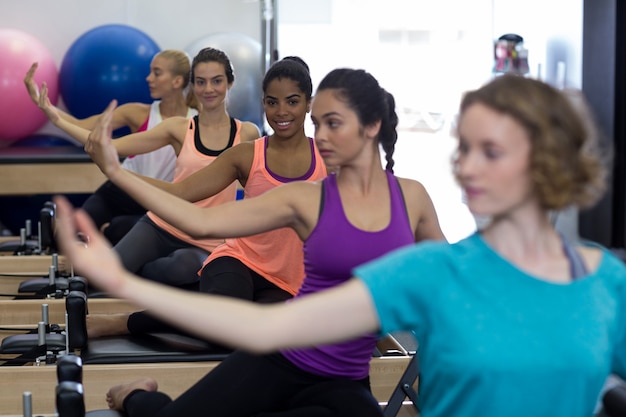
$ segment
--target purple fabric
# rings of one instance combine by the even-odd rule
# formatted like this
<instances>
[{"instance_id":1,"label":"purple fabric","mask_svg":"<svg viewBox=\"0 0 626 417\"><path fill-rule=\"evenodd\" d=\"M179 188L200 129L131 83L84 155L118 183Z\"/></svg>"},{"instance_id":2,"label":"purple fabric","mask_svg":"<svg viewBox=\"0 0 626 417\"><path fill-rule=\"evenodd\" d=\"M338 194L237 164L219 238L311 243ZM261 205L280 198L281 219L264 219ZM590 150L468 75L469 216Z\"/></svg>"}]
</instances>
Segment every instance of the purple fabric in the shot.
<instances>
[{"instance_id":1,"label":"purple fabric","mask_svg":"<svg viewBox=\"0 0 626 417\"><path fill-rule=\"evenodd\" d=\"M414 243L414 236L407 213L402 193L396 178L387 171L391 200L391 221L385 229L373 232L358 229L349 222L344 213L336 182L336 175L331 174L324 180L322 209L317 225L304 244L304 260L306 277L297 297L305 296L340 284L352 277L352 268L372 260L400 247ZM341 378L358 379L367 377L369 373L369 363L378 338L372 334L347 342L308 349L287 350L283 352L284 356L303 370L318 375Z\"/></svg>"}]
</instances>

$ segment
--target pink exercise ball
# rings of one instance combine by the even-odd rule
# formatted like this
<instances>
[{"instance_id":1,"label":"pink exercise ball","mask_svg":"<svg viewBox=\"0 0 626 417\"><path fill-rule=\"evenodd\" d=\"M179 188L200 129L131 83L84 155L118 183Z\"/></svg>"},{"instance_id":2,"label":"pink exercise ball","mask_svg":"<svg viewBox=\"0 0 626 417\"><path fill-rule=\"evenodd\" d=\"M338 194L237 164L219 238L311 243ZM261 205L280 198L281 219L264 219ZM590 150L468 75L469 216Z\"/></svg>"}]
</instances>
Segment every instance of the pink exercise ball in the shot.
<instances>
[{"instance_id":1,"label":"pink exercise ball","mask_svg":"<svg viewBox=\"0 0 626 417\"><path fill-rule=\"evenodd\" d=\"M15 29L0 29L0 90L0 147L5 146L19 139L33 134L45 124L47 119L41 110L32 102L24 85L23 80L33 61L39 63L34 79L39 86L44 81L48 84L50 102L56 104L58 97L58 70L51 54L40 41L30 34Z\"/></svg>"}]
</instances>

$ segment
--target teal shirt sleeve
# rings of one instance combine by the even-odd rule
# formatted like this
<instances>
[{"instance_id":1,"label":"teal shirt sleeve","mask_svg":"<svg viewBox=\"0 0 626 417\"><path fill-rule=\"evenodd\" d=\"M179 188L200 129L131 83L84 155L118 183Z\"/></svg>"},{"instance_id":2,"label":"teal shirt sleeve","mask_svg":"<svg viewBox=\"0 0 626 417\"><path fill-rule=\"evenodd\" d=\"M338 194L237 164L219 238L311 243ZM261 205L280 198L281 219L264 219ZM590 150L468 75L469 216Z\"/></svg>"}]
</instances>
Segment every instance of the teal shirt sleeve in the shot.
<instances>
[{"instance_id":1,"label":"teal shirt sleeve","mask_svg":"<svg viewBox=\"0 0 626 417\"><path fill-rule=\"evenodd\" d=\"M364 282L370 291L381 325L381 333L387 333L395 331L411 331L426 326L429 320L429 298L435 297L438 290L436 283L436 278L442 271L446 264L445 259L439 254L441 247L449 244L440 242L427 242L402 248L376 260L356 268L353 274Z\"/></svg>"}]
</instances>

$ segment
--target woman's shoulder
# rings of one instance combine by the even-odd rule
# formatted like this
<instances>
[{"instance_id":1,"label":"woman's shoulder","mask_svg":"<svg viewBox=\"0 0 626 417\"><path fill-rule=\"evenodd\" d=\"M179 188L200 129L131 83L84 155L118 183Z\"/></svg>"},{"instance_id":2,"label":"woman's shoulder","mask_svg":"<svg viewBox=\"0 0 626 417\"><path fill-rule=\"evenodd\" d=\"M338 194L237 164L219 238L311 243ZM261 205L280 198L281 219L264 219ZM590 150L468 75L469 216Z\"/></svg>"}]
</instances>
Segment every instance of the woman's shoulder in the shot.
<instances>
[{"instance_id":1,"label":"woman's shoulder","mask_svg":"<svg viewBox=\"0 0 626 417\"><path fill-rule=\"evenodd\" d=\"M116 110L134 112L149 112L151 108L152 104L149 104L137 102L129 102L131 103L120 104L122 105L118 106Z\"/></svg>"},{"instance_id":2,"label":"woman's shoulder","mask_svg":"<svg viewBox=\"0 0 626 417\"><path fill-rule=\"evenodd\" d=\"M257 125L251 122L247 121L242 121L238 119L234 119L240 126L240 134L241 142L246 142L253 141L261 137L261 133Z\"/></svg>"},{"instance_id":3,"label":"woman's shoulder","mask_svg":"<svg viewBox=\"0 0 626 417\"><path fill-rule=\"evenodd\" d=\"M626 259L626 254L619 250L611 250L598 243L589 241L582 241L576 246L585 263L589 271L598 271L601 267L615 269L622 271L626 274L626 266L624 262Z\"/></svg>"},{"instance_id":4,"label":"woman's shoulder","mask_svg":"<svg viewBox=\"0 0 626 417\"><path fill-rule=\"evenodd\" d=\"M189 117L183 116L174 116L165 119L160 122L157 126L163 126L169 129L183 129L183 131L192 128L196 116Z\"/></svg>"},{"instance_id":5,"label":"woman's shoulder","mask_svg":"<svg viewBox=\"0 0 626 417\"><path fill-rule=\"evenodd\" d=\"M428 193L424 185L419 181L412 179L400 177L394 175L400 186L404 195L407 197L414 196L418 196L428 194Z\"/></svg>"},{"instance_id":6,"label":"woman's shoulder","mask_svg":"<svg viewBox=\"0 0 626 417\"><path fill-rule=\"evenodd\" d=\"M151 105L143 103L135 102L127 103L118 106L114 111L114 115L116 114L121 116L135 124L142 124L148 117L150 113L151 109Z\"/></svg>"}]
</instances>

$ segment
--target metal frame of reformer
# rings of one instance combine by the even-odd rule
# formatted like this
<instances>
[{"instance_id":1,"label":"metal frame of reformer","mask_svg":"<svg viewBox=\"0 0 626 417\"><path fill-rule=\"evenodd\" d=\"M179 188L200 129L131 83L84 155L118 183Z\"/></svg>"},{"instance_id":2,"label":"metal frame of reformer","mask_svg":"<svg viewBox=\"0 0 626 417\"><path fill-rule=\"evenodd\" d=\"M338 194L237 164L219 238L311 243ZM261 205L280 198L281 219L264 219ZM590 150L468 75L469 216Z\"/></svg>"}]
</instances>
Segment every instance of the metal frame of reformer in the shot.
<instances>
[{"instance_id":1,"label":"metal frame of reformer","mask_svg":"<svg viewBox=\"0 0 626 417\"><path fill-rule=\"evenodd\" d=\"M0 256L0 274L6 275L14 273L18 275L21 274L27 274L32 275L36 274L47 275L49 270L50 265L52 265L53 261L52 255L26 255L22 256L10 255ZM71 267L66 258L62 255L58 256L59 271L70 273Z\"/></svg>"},{"instance_id":2,"label":"metal frame of reformer","mask_svg":"<svg viewBox=\"0 0 626 417\"><path fill-rule=\"evenodd\" d=\"M24 329L36 330L37 324L42 318L42 305L47 305L47 313L49 324L56 324L64 328L65 324L65 299L32 299L30 300L0 300L0 342L6 337L18 334L23 334L27 332ZM89 313L94 314L125 313L130 313L138 310L137 307L126 301L112 298L94 298L89 300Z\"/></svg>"}]
</instances>

